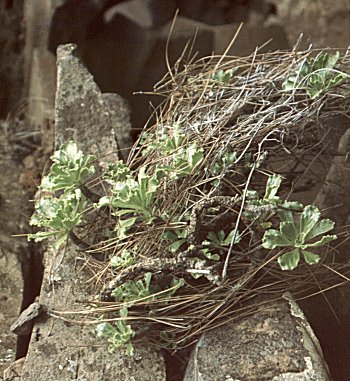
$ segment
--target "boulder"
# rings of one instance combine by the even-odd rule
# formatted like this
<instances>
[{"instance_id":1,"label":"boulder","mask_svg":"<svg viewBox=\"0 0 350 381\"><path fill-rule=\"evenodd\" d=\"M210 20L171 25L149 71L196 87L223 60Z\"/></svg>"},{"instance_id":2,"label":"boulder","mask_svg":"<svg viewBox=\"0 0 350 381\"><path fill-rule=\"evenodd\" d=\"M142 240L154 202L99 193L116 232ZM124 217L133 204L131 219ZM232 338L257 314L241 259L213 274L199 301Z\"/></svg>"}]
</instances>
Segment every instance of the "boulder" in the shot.
<instances>
[{"instance_id":1,"label":"boulder","mask_svg":"<svg viewBox=\"0 0 350 381\"><path fill-rule=\"evenodd\" d=\"M101 339L97 339L93 331L93 326L86 324L72 324L67 321L50 317L50 311L71 311L84 309L87 302L93 300L93 291L87 287L87 281L92 275L84 265L78 248L69 241L66 248L56 252L50 247L44 251L45 271L40 297L38 302L44 312L35 322L28 353L22 371L21 381L68 380L72 379L89 381L98 380L128 380L165 381L165 369L163 359L156 351L141 344L135 344L135 353L133 357L129 357L123 348L113 353L108 352L107 342ZM102 95L92 78L75 54L75 45L66 45L58 49L58 78L55 110L56 146L73 139L84 152L97 155L101 166L118 158L118 148L113 130L113 121L118 117L117 110L124 110L121 118L125 118L125 105L118 97L113 99L114 105L119 100L119 107L112 117ZM121 136L121 132L117 132L116 137ZM127 124L122 130L124 134Z\"/></svg>"},{"instance_id":2,"label":"boulder","mask_svg":"<svg viewBox=\"0 0 350 381\"><path fill-rule=\"evenodd\" d=\"M324 361L319 343L304 315L290 294L284 294L284 302L267 304L252 315L241 318L209 332L203 334L194 348L186 373L184 381L200 380L205 381L331 381L327 366Z\"/></svg>"}]
</instances>

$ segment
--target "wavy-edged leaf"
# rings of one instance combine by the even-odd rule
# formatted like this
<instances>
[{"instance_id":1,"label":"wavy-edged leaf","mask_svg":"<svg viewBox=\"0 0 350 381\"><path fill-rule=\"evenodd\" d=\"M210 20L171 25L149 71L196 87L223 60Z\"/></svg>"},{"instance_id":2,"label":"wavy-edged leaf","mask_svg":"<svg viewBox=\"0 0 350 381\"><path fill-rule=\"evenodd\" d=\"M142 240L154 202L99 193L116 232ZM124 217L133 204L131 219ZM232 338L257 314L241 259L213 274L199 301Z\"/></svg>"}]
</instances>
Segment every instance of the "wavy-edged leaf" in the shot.
<instances>
[{"instance_id":1,"label":"wavy-edged leaf","mask_svg":"<svg viewBox=\"0 0 350 381\"><path fill-rule=\"evenodd\" d=\"M268 180L267 181L265 194L264 199L268 199L267 200L274 198L276 196L279 189L282 181L282 177L279 175L274 174L274 175L269 176Z\"/></svg>"},{"instance_id":2,"label":"wavy-edged leaf","mask_svg":"<svg viewBox=\"0 0 350 381\"><path fill-rule=\"evenodd\" d=\"M328 232L334 228L334 223L332 220L328 219L324 219L320 221L309 231L305 238L305 242L312 240L313 238L317 236Z\"/></svg>"},{"instance_id":3,"label":"wavy-edged leaf","mask_svg":"<svg viewBox=\"0 0 350 381\"><path fill-rule=\"evenodd\" d=\"M283 247L294 246L292 242L285 236L279 231L278 231L274 229L270 229L266 231L265 232L262 241L262 246L267 249L274 249L277 247Z\"/></svg>"},{"instance_id":4,"label":"wavy-edged leaf","mask_svg":"<svg viewBox=\"0 0 350 381\"><path fill-rule=\"evenodd\" d=\"M283 236L287 238L290 242L294 243L297 241L298 235L298 231L294 221L289 221L285 222L281 222L280 227L280 231Z\"/></svg>"},{"instance_id":5,"label":"wavy-edged leaf","mask_svg":"<svg viewBox=\"0 0 350 381\"><path fill-rule=\"evenodd\" d=\"M279 264L282 270L292 270L297 267L298 264L300 260L300 254L298 249L296 249L292 251L279 256L278 261Z\"/></svg>"},{"instance_id":6,"label":"wavy-edged leaf","mask_svg":"<svg viewBox=\"0 0 350 381\"><path fill-rule=\"evenodd\" d=\"M299 239L301 244L304 244L306 238L309 233L315 226L319 220L320 218L320 213L319 209L315 206L311 205L307 205L304 209L300 216L300 226Z\"/></svg>"},{"instance_id":7,"label":"wavy-edged leaf","mask_svg":"<svg viewBox=\"0 0 350 381\"><path fill-rule=\"evenodd\" d=\"M320 256L309 251L303 250L302 249L302 253L304 257L305 262L310 265L311 265L319 263L320 259Z\"/></svg>"},{"instance_id":8,"label":"wavy-edged leaf","mask_svg":"<svg viewBox=\"0 0 350 381\"><path fill-rule=\"evenodd\" d=\"M321 240L318 241L313 243L305 243L303 246L303 248L317 247L322 246L338 238L337 237L336 235L325 235L327 236L322 236Z\"/></svg>"}]
</instances>

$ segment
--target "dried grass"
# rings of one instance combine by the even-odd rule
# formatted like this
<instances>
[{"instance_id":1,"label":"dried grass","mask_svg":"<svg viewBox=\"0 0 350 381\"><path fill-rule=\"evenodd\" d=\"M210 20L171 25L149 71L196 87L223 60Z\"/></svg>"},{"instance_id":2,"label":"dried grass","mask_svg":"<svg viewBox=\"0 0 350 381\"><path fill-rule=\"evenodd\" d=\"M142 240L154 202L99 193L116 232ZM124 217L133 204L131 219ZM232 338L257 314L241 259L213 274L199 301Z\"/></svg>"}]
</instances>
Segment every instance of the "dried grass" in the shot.
<instances>
[{"instance_id":1,"label":"dried grass","mask_svg":"<svg viewBox=\"0 0 350 381\"><path fill-rule=\"evenodd\" d=\"M187 247L182 253L170 254L161 236L164 229L175 229L176 225L162 222L157 225L145 226L131 237L124 247L137 249L139 256L137 264L117 274L112 268L90 260L90 265L105 292L126 280L142 278L144 273L150 271L158 282L170 277L184 277L187 283L175 295L152 301L140 299L129 309L129 318L141 338L160 346L175 349L189 345L203 332L256 311L281 297L283 293L289 291L298 299L346 283L349 270L347 266L336 262L337 252L329 246L322 253L322 263L312 266L301 263L294 271L282 271L277 262L278 252L269 252L261 247L261 235L254 236L252 229L242 217L247 189L253 189L263 194L268 174L277 173L283 177L282 196L292 200L298 199L301 191L316 192L321 186L336 150L333 135L342 134L328 122L340 115L350 115L350 80L334 88L312 101L304 91L282 91L282 83L297 65L309 57L322 52L317 50L298 51L296 46L292 52L255 53L247 57L212 56L187 64L179 61L155 88L155 93L163 95L165 99L155 116L156 123L146 131L156 141L161 138L164 130L179 124L188 144L194 142L204 150L204 159L194 173L180 180L165 179L157 197L159 213L167 212L168 216L180 216L187 212L191 212L192 242L198 245L207 231L237 227L244 233L241 243L227 250L220 261L209 269L215 281L206 278L192 279L184 259L189 252ZM158 165L167 163L168 158L157 149L142 157L142 136L131 152L129 159L132 169L146 163L151 174ZM103 314L106 320L118 319L119 302L97 302L96 308L75 313L86 315L84 323L97 323L90 314ZM237 152L237 160L220 175L220 186L212 186L214 178L210 170L222 154L233 151ZM233 69L237 72L228 84L213 80L213 73ZM350 74L350 51L342 51L338 69ZM112 241L103 248L112 252L116 242ZM57 313L61 318L73 312ZM225 208L229 210L228 216L223 212Z\"/></svg>"}]
</instances>

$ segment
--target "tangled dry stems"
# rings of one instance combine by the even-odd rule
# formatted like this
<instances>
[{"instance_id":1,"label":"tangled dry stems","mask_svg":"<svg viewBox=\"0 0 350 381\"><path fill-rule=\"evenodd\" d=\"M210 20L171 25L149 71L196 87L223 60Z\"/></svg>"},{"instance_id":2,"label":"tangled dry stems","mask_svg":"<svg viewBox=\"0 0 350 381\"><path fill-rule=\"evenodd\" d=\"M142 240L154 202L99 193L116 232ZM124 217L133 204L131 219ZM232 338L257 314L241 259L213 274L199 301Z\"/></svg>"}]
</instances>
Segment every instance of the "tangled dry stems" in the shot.
<instances>
[{"instance_id":1,"label":"tangled dry stems","mask_svg":"<svg viewBox=\"0 0 350 381\"><path fill-rule=\"evenodd\" d=\"M133 235L122 248L137 248L138 264L117 274L109 265L102 267L96 262L90 261L102 290L112 282L113 288L127 279L139 279L149 270L158 281L165 277L185 277L186 283L175 295L153 301L142 299L134 301L128 316L139 335L158 346L176 349L189 345L203 332L256 311L281 297L283 293L289 291L298 299L346 283L349 267L336 261L337 251L329 246L322 253L322 263L312 266L301 264L293 271L282 271L277 263L278 251L269 252L261 248L261 235L252 233L253 227L245 222L242 215L248 188L263 194L268 174L277 173L283 177L281 193L285 199L296 200L306 194L316 194L324 180L332 159L337 154L334 136L342 134L328 122L340 115L350 115L350 80L332 89L312 101L304 91L282 91L282 83L300 62L321 52L317 50L298 51L297 46L292 52L255 53L248 57L211 56L188 64L179 61L155 88L155 93L166 97L155 116L156 122L146 133L156 141L161 138L165 128L170 130L175 124L179 125L187 143L194 143L204 150L204 159L191 175L179 180L165 178L156 197L159 215L166 212L168 216L182 216L187 212L191 213L192 230L190 237L194 245L199 244L208 230L218 231L230 224L243 232L243 240L237 247L228 249L222 259L213 269L219 281L214 283L206 279L194 280L188 272L183 258L188 252L172 254L168 252L161 236L165 228L176 229L176 224L162 223L144 227ZM145 157L142 152L149 142L146 138L144 145L137 143L129 156L130 168L137 168L145 164L149 173L153 173L158 166L167 162L167 157L159 150L150 151ZM105 321L114 321L122 304L113 302L97 302L95 307L78 313L85 314L84 323L96 323L96 319L90 316L103 314ZM236 161L218 178L209 171L223 154L236 151ZM342 51L338 69L350 74L350 51ZM235 69L233 79L225 83L213 79L216 72ZM221 215L223 202L238 196L236 201L226 205L230 216ZM114 240L104 244L105 251L113 251ZM223 200L209 206L211 199ZM220 180L220 186L213 185L213 180ZM199 213L194 216L195 207ZM212 215L216 206L217 214Z\"/></svg>"}]
</instances>

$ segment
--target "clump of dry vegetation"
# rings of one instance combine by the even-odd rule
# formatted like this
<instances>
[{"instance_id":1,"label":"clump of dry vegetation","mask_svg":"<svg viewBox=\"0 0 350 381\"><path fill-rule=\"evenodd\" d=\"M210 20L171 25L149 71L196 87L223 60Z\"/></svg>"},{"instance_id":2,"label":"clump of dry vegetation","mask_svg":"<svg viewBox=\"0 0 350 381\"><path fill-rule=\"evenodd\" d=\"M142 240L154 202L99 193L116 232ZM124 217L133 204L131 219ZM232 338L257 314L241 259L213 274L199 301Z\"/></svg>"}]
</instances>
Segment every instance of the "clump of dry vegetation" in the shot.
<instances>
[{"instance_id":1,"label":"clump of dry vegetation","mask_svg":"<svg viewBox=\"0 0 350 381\"><path fill-rule=\"evenodd\" d=\"M94 272L99 295L93 306L83 311L53 311L54 316L65 318L84 315L84 323L98 323L98 335L107 337L113 349L134 339L147 340L157 346L176 350L192 343L201 333L253 312L289 291L297 298L303 298L344 281L338 274L347 274L348 268L337 259L336 245L330 245L331 240L345 240L345 232L330 220L322 218L320 211L309 200L305 206L305 195L316 195L323 183L337 148L337 138L344 132L329 122L339 115L350 115L350 51L341 52L316 50L298 51L297 46L292 52L256 53L248 57L213 56L184 64L181 59L155 88L155 92L164 96L165 100L155 115L155 124L143 132L130 154L128 164L120 162L110 167L102 179L108 191L94 206L110 215L103 234L109 238L93 242L87 252L104 256L105 262L89 258L88 264ZM95 224L93 230L101 234L100 224Z\"/></svg>"}]
</instances>

